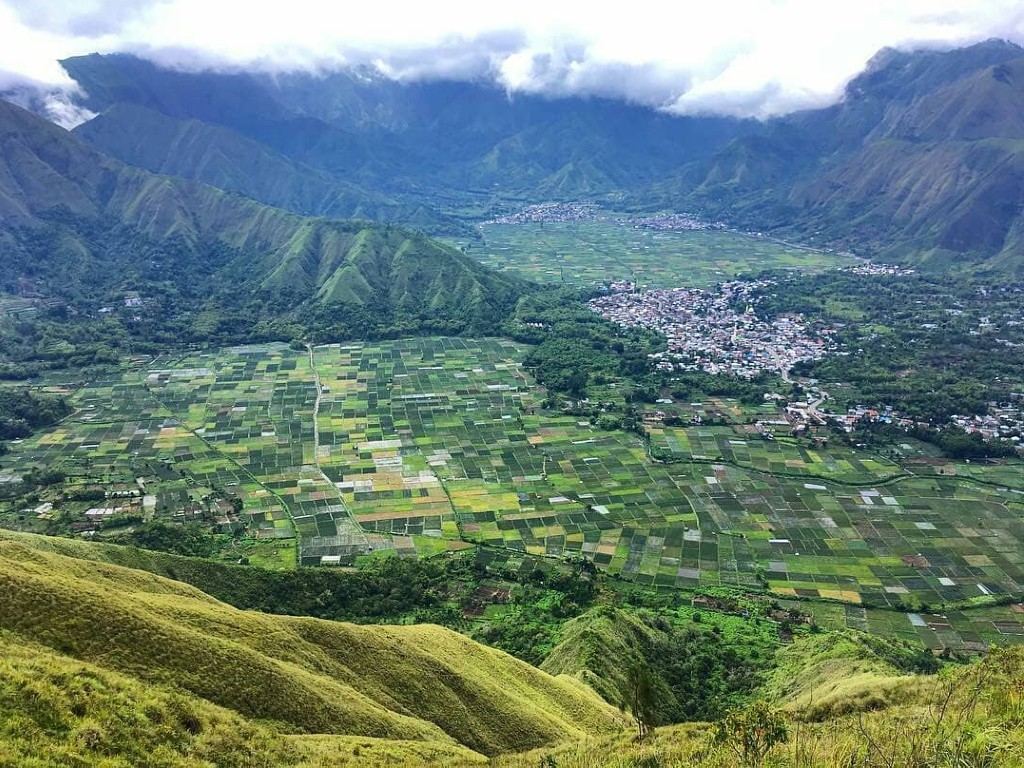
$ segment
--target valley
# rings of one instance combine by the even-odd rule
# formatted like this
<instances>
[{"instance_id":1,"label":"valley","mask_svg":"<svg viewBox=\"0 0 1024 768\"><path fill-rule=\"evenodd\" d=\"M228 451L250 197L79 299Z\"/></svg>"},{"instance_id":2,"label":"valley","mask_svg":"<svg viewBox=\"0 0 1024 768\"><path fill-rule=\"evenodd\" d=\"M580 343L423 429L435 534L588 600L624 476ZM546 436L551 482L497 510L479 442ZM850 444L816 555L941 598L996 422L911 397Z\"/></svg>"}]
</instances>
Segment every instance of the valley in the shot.
<instances>
[{"instance_id":1,"label":"valley","mask_svg":"<svg viewBox=\"0 0 1024 768\"><path fill-rule=\"evenodd\" d=\"M595 57L585 38L541 52L514 29L447 41L382 59L302 41L234 63L247 20L239 19L239 37L214 55L87 38L48 61L60 83L0 79L0 763L13 768L277 768L479 766L514 768L998 768L1024 764L1024 126L1024 48L963 33L964 48L883 49L822 91L784 78L747 93L735 64L689 71ZM0 3L0 18L42 29L56 21ZM68 30L101 22L100 6L87 19L67 8ZM178 27L135 8L138 29ZM741 43L743 71L755 75L758 47Z\"/></svg>"},{"instance_id":2,"label":"valley","mask_svg":"<svg viewBox=\"0 0 1024 768\"><path fill-rule=\"evenodd\" d=\"M564 222L486 223L479 225L480 242L468 241L468 252L495 269L514 273L542 283L589 287L614 281L630 281L650 288L707 287L740 275L753 275L768 269L807 271L855 263L851 257L781 243L765 238L720 229L664 230L641 226L636 223L639 217L606 212L578 221Z\"/></svg>"},{"instance_id":3,"label":"valley","mask_svg":"<svg viewBox=\"0 0 1024 768\"><path fill-rule=\"evenodd\" d=\"M1016 521L1024 510L1024 489L1011 466L966 464L910 450L899 456L789 435L767 438L760 424L787 423L783 409L771 401L751 408L730 397L640 407L640 424L631 432L590 417L547 411L542 390L522 364L527 348L509 341L431 337L393 342L331 345L302 350L282 345L254 345L142 361L118 376L86 385L70 397L73 412L56 427L12 444L0 463L8 498L0 508L3 524L29 531L83 535L97 541L132 541L132 532L158 521L188 527L208 538L209 555L271 568L347 565L388 554L418 558L469 549L499 561L586 558L607 574L641 585L693 594L722 587L768 594L816 617L823 626L867 629L939 650L977 648L1024 639L1024 614L1018 614L1024 535ZM43 469L61 474L57 483L19 485L20 478ZM677 411L719 413L718 419L666 418Z\"/></svg>"}]
</instances>

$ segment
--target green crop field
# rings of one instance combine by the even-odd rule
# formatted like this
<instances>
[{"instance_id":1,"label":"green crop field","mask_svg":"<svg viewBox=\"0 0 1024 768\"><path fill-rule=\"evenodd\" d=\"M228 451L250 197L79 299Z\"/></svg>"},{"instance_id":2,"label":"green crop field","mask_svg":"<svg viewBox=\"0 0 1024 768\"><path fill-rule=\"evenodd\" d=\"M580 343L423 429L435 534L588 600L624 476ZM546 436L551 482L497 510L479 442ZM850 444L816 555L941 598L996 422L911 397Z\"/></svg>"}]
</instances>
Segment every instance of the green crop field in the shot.
<instances>
[{"instance_id":1,"label":"green crop field","mask_svg":"<svg viewBox=\"0 0 1024 768\"><path fill-rule=\"evenodd\" d=\"M539 282L589 286L611 280L634 280L639 284L653 287L708 286L741 274L753 274L766 269L814 270L852 263L850 258L727 231L657 231L635 228L630 224L610 216L589 221L480 225L482 242L470 244L470 253L491 267L512 271Z\"/></svg>"},{"instance_id":2,"label":"green crop field","mask_svg":"<svg viewBox=\"0 0 1024 768\"><path fill-rule=\"evenodd\" d=\"M0 508L5 524L40 532L60 521L100 538L142 520L197 521L235 536L237 554L271 567L342 564L385 549L411 557L476 546L486 561L517 570L536 557L587 557L608 573L651 587L682 590L723 586L765 592L812 607L824 623L858 626L917 639L933 647L1016 640L1024 636L1024 613L997 604L1018 595L1024 578L1024 493L1006 485L1021 465L961 465L911 454L905 464L840 445L814 446L785 436L768 441L742 421L724 426L647 427L646 435L597 428L587 420L541 410L542 392L522 365L525 347L501 339L419 338L391 342L322 346L310 353L280 345L238 347L140 363L118 378L92 383L73 394L74 413L55 427L16 443L0 461L0 478L9 481L36 468L53 467L67 475L58 490ZM748 415L723 399L707 406L743 419Z\"/></svg>"}]
</instances>

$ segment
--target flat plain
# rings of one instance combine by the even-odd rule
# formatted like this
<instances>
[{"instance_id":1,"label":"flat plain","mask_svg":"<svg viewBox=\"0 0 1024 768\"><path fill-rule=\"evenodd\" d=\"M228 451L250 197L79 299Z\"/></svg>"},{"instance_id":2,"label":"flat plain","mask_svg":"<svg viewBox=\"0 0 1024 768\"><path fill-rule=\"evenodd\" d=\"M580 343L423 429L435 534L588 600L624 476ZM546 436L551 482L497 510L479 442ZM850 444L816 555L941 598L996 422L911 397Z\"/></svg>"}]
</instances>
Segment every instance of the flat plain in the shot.
<instances>
[{"instance_id":1,"label":"flat plain","mask_svg":"<svg viewBox=\"0 0 1024 768\"><path fill-rule=\"evenodd\" d=\"M781 243L767 238L720 230L665 231L637 228L616 215L583 221L505 224L491 223L479 226L483 242L470 244L470 253L491 267L511 271L539 282L589 286L613 280L632 280L641 285L658 288L685 286L704 287L741 275L751 275L767 269L815 270L853 263L850 257Z\"/></svg>"},{"instance_id":2,"label":"flat plain","mask_svg":"<svg viewBox=\"0 0 1024 768\"><path fill-rule=\"evenodd\" d=\"M652 587L688 591L724 586L766 592L801 604L826 622L914 638L933 647L1024 640L1024 615L1012 603L1024 580L1024 492L999 482L1021 467L897 462L840 445L815 447L785 437L767 441L741 421L720 426L646 427L645 435L597 428L587 420L541 410L542 391L521 364L526 347L502 339L422 338L389 342L323 346L307 352L272 343L148 360L116 378L87 385L71 398L76 412L58 426L15 444L0 462L0 476L15 477L35 467L58 467L83 497L2 512L30 531L58 514L103 536L120 522L157 517L200 521L225 531L243 530L238 553L269 567L345 564L358 555L392 549L402 556L429 556L442 551L475 547L488 562L523 563L522 558L586 557L609 574ZM737 404L723 398L715 410L743 415ZM97 502L86 492L101 485L114 492Z\"/></svg>"}]
</instances>

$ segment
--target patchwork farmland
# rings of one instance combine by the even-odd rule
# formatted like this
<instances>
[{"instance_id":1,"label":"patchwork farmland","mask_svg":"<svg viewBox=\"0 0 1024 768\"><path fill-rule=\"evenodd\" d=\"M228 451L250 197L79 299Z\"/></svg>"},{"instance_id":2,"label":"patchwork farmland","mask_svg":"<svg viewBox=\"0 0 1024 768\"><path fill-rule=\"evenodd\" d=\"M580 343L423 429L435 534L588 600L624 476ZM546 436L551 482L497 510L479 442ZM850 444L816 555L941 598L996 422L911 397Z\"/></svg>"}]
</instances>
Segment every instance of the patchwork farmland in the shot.
<instances>
[{"instance_id":1,"label":"patchwork farmland","mask_svg":"<svg viewBox=\"0 0 1024 768\"><path fill-rule=\"evenodd\" d=\"M481 241L470 243L471 253L489 266L514 272L543 283L562 283L579 286L589 286L615 280L631 280L654 288L708 287L741 274L753 274L768 269L786 269L812 271L854 263L850 257L788 245L771 240L723 230L665 231L637 228L613 215L588 220L565 222L491 223L480 225Z\"/></svg>"},{"instance_id":2,"label":"patchwork farmland","mask_svg":"<svg viewBox=\"0 0 1024 768\"><path fill-rule=\"evenodd\" d=\"M92 383L73 395L74 414L54 428L13 445L0 464L3 479L49 465L66 474L64 500L6 512L20 515L26 527L63 514L82 530L104 532L95 522L110 518L199 520L225 532L239 531L239 554L268 567L348 564L359 555L391 549L406 557L474 547L487 562L519 567L530 558L584 557L627 581L674 590L735 587L772 594L814 613L823 625L846 625L914 638L935 648L1024 638L1024 616L1008 604L1024 584L1024 489L1002 484L1012 467L989 473L969 465L904 464L842 447L814 447L784 438L767 440L740 421L722 426L647 427L645 435L598 429L589 422L540 409L544 395L521 364L525 349L510 340L432 338L326 346L304 351L281 345L250 346L150 360L114 379ZM735 405L723 400L715 409L726 413Z\"/></svg>"}]
</instances>

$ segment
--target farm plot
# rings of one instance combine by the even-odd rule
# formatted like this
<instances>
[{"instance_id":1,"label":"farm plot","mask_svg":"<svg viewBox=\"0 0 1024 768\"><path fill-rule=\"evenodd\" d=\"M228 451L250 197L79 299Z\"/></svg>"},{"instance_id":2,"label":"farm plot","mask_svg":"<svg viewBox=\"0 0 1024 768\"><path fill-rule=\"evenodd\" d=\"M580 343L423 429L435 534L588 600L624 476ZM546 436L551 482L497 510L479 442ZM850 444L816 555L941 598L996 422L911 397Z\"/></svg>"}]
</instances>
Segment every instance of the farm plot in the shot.
<instances>
[{"instance_id":1,"label":"farm plot","mask_svg":"<svg viewBox=\"0 0 1024 768\"><path fill-rule=\"evenodd\" d=\"M716 460L747 468L780 475L806 475L848 482L875 482L888 480L904 473L900 466L881 456L856 452L844 447L813 447L807 443L783 437L767 440L752 426L719 427L715 426L687 427L666 427L652 424L648 429L653 449L664 455L693 460Z\"/></svg>"},{"instance_id":2,"label":"farm plot","mask_svg":"<svg viewBox=\"0 0 1024 768\"><path fill-rule=\"evenodd\" d=\"M143 520L162 518L179 522L200 521L226 533L281 513L277 503L246 471L173 418L160 405L143 398L144 387L139 381L133 386L87 388L77 400L87 406L54 429L16 444L4 463L15 473L48 467L64 474L63 501L55 507L51 502L37 512L40 525L57 513L68 517L71 531L102 533L108 529ZM125 407L120 397L124 395L145 402L141 418L117 419L109 418ZM242 514L231 501L234 497L244 502Z\"/></svg>"},{"instance_id":3,"label":"farm plot","mask_svg":"<svg viewBox=\"0 0 1024 768\"><path fill-rule=\"evenodd\" d=\"M727 231L656 231L637 228L610 215L590 221L481 225L482 244L472 244L470 253L491 267L516 272L539 282L559 282L588 286L614 280L632 280L651 287L708 286L741 274L750 274L772 268L809 270L851 263L847 258Z\"/></svg>"},{"instance_id":4,"label":"farm plot","mask_svg":"<svg viewBox=\"0 0 1024 768\"><path fill-rule=\"evenodd\" d=\"M274 498L283 514L265 516L258 524L257 535L272 538L298 537L298 561L304 565L340 563L366 551L393 546L389 539L368 536L353 522L338 491L319 471L315 454L313 416L317 396L315 380L307 355L279 344L233 348L217 353L197 355L183 361L179 369L151 372L145 381L153 396L184 419L196 435L246 471ZM177 375L181 368L201 375Z\"/></svg>"},{"instance_id":5,"label":"farm plot","mask_svg":"<svg viewBox=\"0 0 1024 768\"><path fill-rule=\"evenodd\" d=\"M928 644L1016 641L1020 622L1010 608L983 616L973 603L1013 599L1024 585L1024 495L952 475L894 477L900 467L880 458L752 435L744 425L650 429L651 448L671 452L675 461L652 461L643 437L539 409L542 396L520 364L525 349L510 341L437 338L318 347L310 353L280 345L241 347L159 361L85 388L74 395L75 414L54 428L17 444L0 461L0 476L51 466L68 473L67 488L85 491L82 498L25 513L40 516L71 513L84 529L104 531L95 519L195 519L227 531L243 526L278 564L334 564L382 548L419 556L475 545L487 559L515 571L549 557L587 557L601 568L642 584L684 589L722 585L767 592L816 606L829 621L911 635ZM906 620L908 614L924 616L924 628Z\"/></svg>"},{"instance_id":6,"label":"farm plot","mask_svg":"<svg viewBox=\"0 0 1024 768\"><path fill-rule=\"evenodd\" d=\"M354 345L318 347L314 354L323 389L319 414L320 464L363 529L412 539L414 546L418 537L459 539L459 520L453 498L459 505L477 503L493 508L504 492L497 486L511 474L505 459L515 463L516 446L527 446L520 416L537 406L519 362L523 348L510 342L494 340L475 342L458 339L418 339L382 345ZM489 500L469 502L474 488Z\"/></svg>"}]
</instances>

